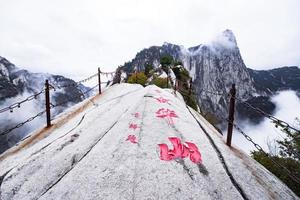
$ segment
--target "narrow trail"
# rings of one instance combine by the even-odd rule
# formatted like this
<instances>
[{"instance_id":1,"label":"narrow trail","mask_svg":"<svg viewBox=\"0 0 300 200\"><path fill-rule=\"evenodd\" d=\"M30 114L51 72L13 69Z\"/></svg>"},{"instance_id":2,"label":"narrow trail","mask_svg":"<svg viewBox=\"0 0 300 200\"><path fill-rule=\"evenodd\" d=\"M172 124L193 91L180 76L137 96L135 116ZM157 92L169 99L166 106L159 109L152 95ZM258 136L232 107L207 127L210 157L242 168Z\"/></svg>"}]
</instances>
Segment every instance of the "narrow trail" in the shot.
<instances>
[{"instance_id":1,"label":"narrow trail","mask_svg":"<svg viewBox=\"0 0 300 200\"><path fill-rule=\"evenodd\" d=\"M217 154L219 158L221 163L222 163L223 167L225 170L232 183L237 190L245 200L249 200L245 193L241 187L235 179L229 169L223 156L221 152L214 142L213 140L208 133L203 127L199 121L194 115L191 111L189 107L187 105L186 107L187 109L191 115L193 117L207 137L211 144Z\"/></svg>"},{"instance_id":2,"label":"narrow trail","mask_svg":"<svg viewBox=\"0 0 300 200\"><path fill-rule=\"evenodd\" d=\"M231 149L227 147L222 138L215 135L213 127L208 126L207 121L187 107L180 95L175 95L169 90L160 89L154 86L142 87L137 85L121 84L114 87L100 98L94 100L92 105L79 112L63 125L54 130L46 137L19 152L4 159L0 164L0 200L37 199L43 200L56 199L186 199L222 199L226 200L237 199L298 199L292 192L275 177L255 162L241 153L238 157ZM191 157L177 157L170 160L163 160L160 156L159 144L165 144L171 149L173 149L168 137L175 137L180 139L182 143L191 142L197 146L202 156L202 162L194 162ZM170 113L165 116L160 114L161 109ZM252 174L254 169L259 175L259 179ZM134 136L136 140L128 140L129 136ZM268 185L262 179L273 183Z\"/></svg>"}]
</instances>

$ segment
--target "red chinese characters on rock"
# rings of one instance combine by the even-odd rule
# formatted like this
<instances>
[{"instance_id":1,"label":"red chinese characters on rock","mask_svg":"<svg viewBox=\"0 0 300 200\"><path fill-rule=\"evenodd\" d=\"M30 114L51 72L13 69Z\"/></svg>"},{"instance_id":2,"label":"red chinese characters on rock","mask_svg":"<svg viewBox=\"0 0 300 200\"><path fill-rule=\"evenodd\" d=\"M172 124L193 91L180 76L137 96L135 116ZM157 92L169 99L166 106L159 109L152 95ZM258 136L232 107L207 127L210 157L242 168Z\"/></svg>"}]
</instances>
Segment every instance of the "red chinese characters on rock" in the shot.
<instances>
[{"instance_id":1,"label":"red chinese characters on rock","mask_svg":"<svg viewBox=\"0 0 300 200\"><path fill-rule=\"evenodd\" d=\"M126 141L130 141L130 142L135 144L136 142L137 144L136 137L135 135L128 135L127 139L126 140Z\"/></svg>"},{"instance_id":2,"label":"red chinese characters on rock","mask_svg":"<svg viewBox=\"0 0 300 200\"><path fill-rule=\"evenodd\" d=\"M163 108L160 108L156 113L156 117L162 118L166 118L169 125L174 125L173 117L174 118L178 118L178 117L175 112L175 111Z\"/></svg>"},{"instance_id":3,"label":"red chinese characters on rock","mask_svg":"<svg viewBox=\"0 0 300 200\"><path fill-rule=\"evenodd\" d=\"M136 112L136 113L131 114L136 118L140 118L140 113Z\"/></svg>"},{"instance_id":4,"label":"red chinese characters on rock","mask_svg":"<svg viewBox=\"0 0 300 200\"><path fill-rule=\"evenodd\" d=\"M129 128L136 130L138 128L139 128L137 124L131 123L130 122Z\"/></svg>"},{"instance_id":5,"label":"red chinese characters on rock","mask_svg":"<svg viewBox=\"0 0 300 200\"><path fill-rule=\"evenodd\" d=\"M170 100L168 99L162 98L164 97L160 97L155 99L160 103L169 103Z\"/></svg>"},{"instance_id":6,"label":"red chinese characters on rock","mask_svg":"<svg viewBox=\"0 0 300 200\"><path fill-rule=\"evenodd\" d=\"M178 137L168 137L169 141L172 143L173 147L173 149L169 149L167 145L168 144L158 144L158 145L160 149L160 159L162 160L169 161L175 159L183 159L187 157L189 157L191 161L197 164L203 163L202 162L202 158L201 154L198 149L198 148L195 144L190 142L185 142L183 145Z\"/></svg>"}]
</instances>

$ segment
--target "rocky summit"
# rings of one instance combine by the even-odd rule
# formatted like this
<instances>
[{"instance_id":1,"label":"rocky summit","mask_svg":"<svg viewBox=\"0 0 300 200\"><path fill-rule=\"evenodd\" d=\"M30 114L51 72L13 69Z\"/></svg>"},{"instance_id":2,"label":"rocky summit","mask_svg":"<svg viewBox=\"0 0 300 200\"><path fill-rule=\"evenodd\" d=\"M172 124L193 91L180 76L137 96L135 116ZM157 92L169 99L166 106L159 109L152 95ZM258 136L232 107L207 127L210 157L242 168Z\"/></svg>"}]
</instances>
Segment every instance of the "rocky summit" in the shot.
<instances>
[{"instance_id":1,"label":"rocky summit","mask_svg":"<svg viewBox=\"0 0 300 200\"><path fill-rule=\"evenodd\" d=\"M300 69L297 67L287 67L271 70L254 70L247 68L243 60L238 47L236 38L231 30L225 30L209 43L187 48L183 46L165 43L161 46L154 46L140 51L132 61L125 63L123 69L127 72L131 72L134 70L143 70L147 64L159 67L160 63L160 56L169 55L173 57L175 61L180 61L189 72L193 80L193 88L201 108L206 113L211 113L220 118L227 117L228 109L228 93L232 85L235 84L237 91L237 97L244 101L256 102L254 105L271 113L275 110L275 106L270 100L270 96L280 90L287 89L300 90L300 84L297 84L300 79ZM260 122L261 116L248 109L245 113L245 108L237 101L238 117L250 119L253 122ZM285 75L280 75L280 71L284 71Z\"/></svg>"}]
</instances>

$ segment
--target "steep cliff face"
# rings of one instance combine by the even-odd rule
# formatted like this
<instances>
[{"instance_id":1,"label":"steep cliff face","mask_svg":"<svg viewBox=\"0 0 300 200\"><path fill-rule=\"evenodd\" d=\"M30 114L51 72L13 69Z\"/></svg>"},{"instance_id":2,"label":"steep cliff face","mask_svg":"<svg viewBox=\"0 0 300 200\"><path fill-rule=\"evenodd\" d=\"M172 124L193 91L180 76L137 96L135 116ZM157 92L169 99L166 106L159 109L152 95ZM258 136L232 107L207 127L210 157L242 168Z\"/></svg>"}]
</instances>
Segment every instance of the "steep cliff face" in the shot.
<instances>
[{"instance_id":1,"label":"steep cliff face","mask_svg":"<svg viewBox=\"0 0 300 200\"><path fill-rule=\"evenodd\" d=\"M204 44L189 48L184 48L186 47L166 43L160 47L156 46L145 49L138 53L136 57L131 62L125 63L124 68L127 71L131 71L134 69L138 69L142 70L147 63L157 67L159 66L159 58L164 55L171 55L174 59L182 62L185 68L189 70L190 74L193 79L194 87L199 102L204 112L208 112L213 113L218 116L225 117L227 112L227 104L228 98L227 94L232 84L235 83L237 90L237 95L243 99L247 99L257 94L257 90L255 89L253 80L250 75L243 61L234 35L231 30L226 30L221 34L212 42L205 45ZM225 95L217 95L206 92L208 91L220 93Z\"/></svg>"},{"instance_id":2,"label":"steep cliff face","mask_svg":"<svg viewBox=\"0 0 300 200\"><path fill-rule=\"evenodd\" d=\"M224 113L227 113L227 103L228 99L226 95L230 89L232 83L236 84L237 92L237 96L244 99L247 99L255 94L256 90L254 87L254 83L249 74L241 56L234 35L230 30L226 30L213 42L207 45L201 45L187 49L182 50L183 56L181 59L186 67L189 71L194 81L194 89L198 95L197 95L202 108L206 111L212 112L223 117L225 117ZM225 95L217 95L206 92L208 91L220 93Z\"/></svg>"}]
</instances>

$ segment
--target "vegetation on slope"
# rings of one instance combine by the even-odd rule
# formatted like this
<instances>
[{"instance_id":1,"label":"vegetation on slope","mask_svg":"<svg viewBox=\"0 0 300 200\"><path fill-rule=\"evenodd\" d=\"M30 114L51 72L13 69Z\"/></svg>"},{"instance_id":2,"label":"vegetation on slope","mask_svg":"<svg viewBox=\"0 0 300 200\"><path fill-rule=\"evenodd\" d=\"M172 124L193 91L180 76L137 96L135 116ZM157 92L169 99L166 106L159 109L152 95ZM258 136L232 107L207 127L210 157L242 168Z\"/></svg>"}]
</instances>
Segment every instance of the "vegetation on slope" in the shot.
<instances>
[{"instance_id":1,"label":"vegetation on slope","mask_svg":"<svg viewBox=\"0 0 300 200\"><path fill-rule=\"evenodd\" d=\"M289 128L280 122L275 124L276 127L280 127L282 131L286 133L287 137L281 141L277 141L279 151L274 153L274 155L268 155L263 152L259 151L255 151L251 152L252 157L280 179L292 190L300 197L300 183L296 180L300 180L300 131L294 131ZM295 178L288 177L288 173L292 174ZM270 148L276 151L276 147L272 146ZM276 165L272 160L273 160L281 166ZM285 167L286 169L282 168ZM289 170L289 172L286 171Z\"/></svg>"},{"instance_id":2,"label":"vegetation on slope","mask_svg":"<svg viewBox=\"0 0 300 200\"><path fill-rule=\"evenodd\" d=\"M147 64L143 67L145 71L136 72L130 75L127 82L130 83L140 84L144 86L153 84L161 88L176 88L179 93L181 93L187 105L191 107L196 110L198 110L198 106L196 98L190 91L190 86L189 81L190 83L191 78L188 71L183 67L182 62L174 60L172 56L168 55L160 57L160 68L154 69L153 65ZM173 71L176 77L177 83L178 81L177 87L175 81L170 78L171 70ZM159 72L161 74L165 72L168 78L162 77L159 76Z\"/></svg>"},{"instance_id":3,"label":"vegetation on slope","mask_svg":"<svg viewBox=\"0 0 300 200\"><path fill-rule=\"evenodd\" d=\"M144 72L137 72L133 73L128 79L127 82L130 83L140 84L144 86L146 86L147 78L147 77Z\"/></svg>"}]
</instances>

